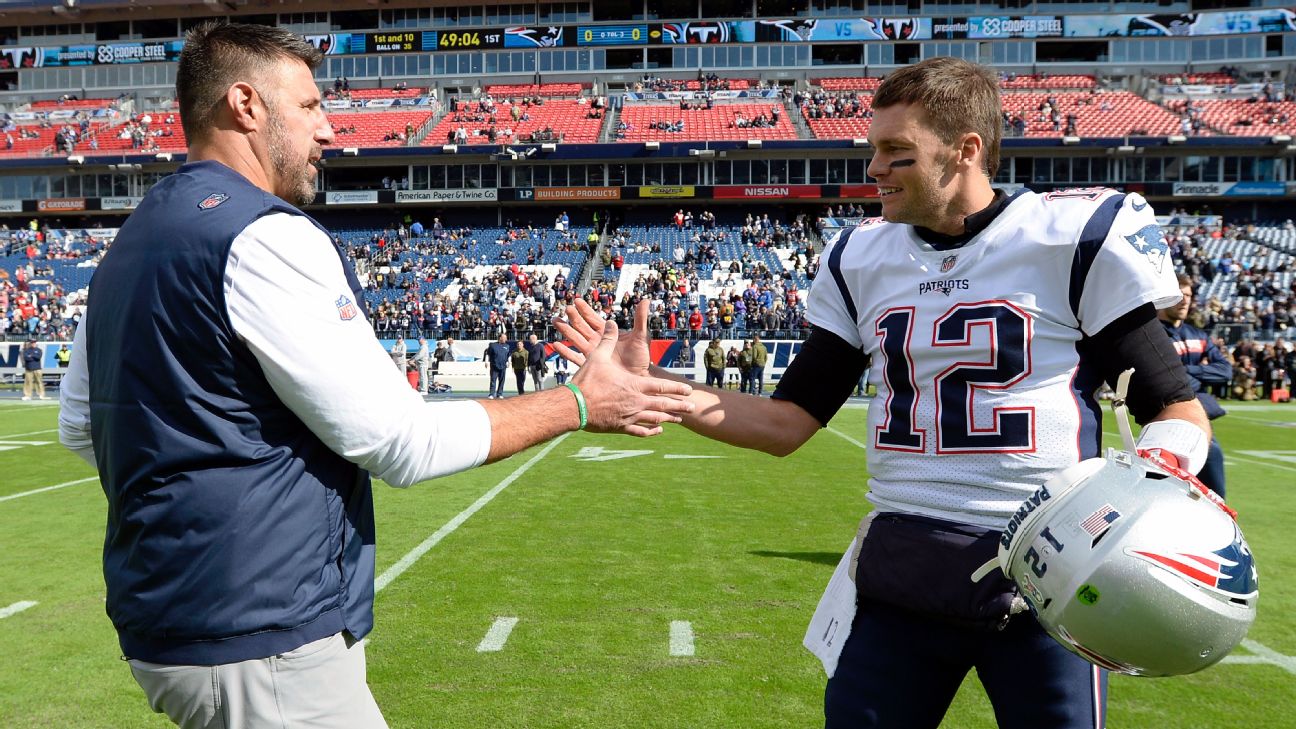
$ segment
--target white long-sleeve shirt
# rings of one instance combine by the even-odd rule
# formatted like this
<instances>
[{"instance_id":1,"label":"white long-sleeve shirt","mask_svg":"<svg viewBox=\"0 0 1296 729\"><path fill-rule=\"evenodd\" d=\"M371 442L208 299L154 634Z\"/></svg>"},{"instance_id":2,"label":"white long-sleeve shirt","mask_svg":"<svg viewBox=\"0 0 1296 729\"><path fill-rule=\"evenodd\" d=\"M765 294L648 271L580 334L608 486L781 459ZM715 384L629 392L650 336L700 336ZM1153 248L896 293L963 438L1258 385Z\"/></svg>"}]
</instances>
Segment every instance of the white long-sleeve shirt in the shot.
<instances>
[{"instance_id":1,"label":"white long-sleeve shirt","mask_svg":"<svg viewBox=\"0 0 1296 729\"><path fill-rule=\"evenodd\" d=\"M363 316L351 316L338 302L353 296L329 237L303 217L279 212L254 221L232 243L223 278L225 303L234 332L252 351L275 393L327 447L390 484L402 487L483 464L491 446L490 418L480 403L473 401L425 402L398 370ZM73 354L61 388L60 442L95 466L90 430L89 375L86 359L87 326L76 330Z\"/></svg>"}]
</instances>

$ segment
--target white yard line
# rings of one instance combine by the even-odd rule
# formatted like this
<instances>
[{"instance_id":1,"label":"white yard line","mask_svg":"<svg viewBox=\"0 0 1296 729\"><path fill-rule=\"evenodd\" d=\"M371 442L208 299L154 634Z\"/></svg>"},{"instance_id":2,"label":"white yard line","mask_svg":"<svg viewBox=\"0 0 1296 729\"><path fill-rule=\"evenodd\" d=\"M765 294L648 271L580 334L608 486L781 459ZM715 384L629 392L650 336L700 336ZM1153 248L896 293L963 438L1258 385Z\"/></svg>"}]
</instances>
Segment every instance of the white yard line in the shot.
<instances>
[{"instance_id":1,"label":"white yard line","mask_svg":"<svg viewBox=\"0 0 1296 729\"><path fill-rule=\"evenodd\" d=\"M59 432L57 428L55 429L51 429L15 434L8 434L0 435L0 440L11 439L28 436Z\"/></svg>"},{"instance_id":2,"label":"white yard line","mask_svg":"<svg viewBox=\"0 0 1296 729\"><path fill-rule=\"evenodd\" d=\"M35 606L39 603L35 601L21 601L0 609L0 619L4 619Z\"/></svg>"},{"instance_id":3,"label":"white yard line","mask_svg":"<svg viewBox=\"0 0 1296 729\"><path fill-rule=\"evenodd\" d=\"M1225 450L1225 461L1226 465L1235 462L1245 463L1251 465L1263 466L1286 471L1296 472L1296 467L1275 463L1265 460L1239 456L1232 452ZM1119 434L1104 431L1104 435L1120 440Z\"/></svg>"},{"instance_id":4,"label":"white yard line","mask_svg":"<svg viewBox=\"0 0 1296 729\"><path fill-rule=\"evenodd\" d=\"M694 635L691 623L687 621L676 620L670 623L670 636L669 645L670 655L686 657L695 655Z\"/></svg>"},{"instance_id":5,"label":"white yard line","mask_svg":"<svg viewBox=\"0 0 1296 729\"><path fill-rule=\"evenodd\" d=\"M833 427L830 426L826 429L861 449L867 450L867 446L865 444L851 436Z\"/></svg>"},{"instance_id":6,"label":"white yard line","mask_svg":"<svg viewBox=\"0 0 1296 729\"><path fill-rule=\"evenodd\" d=\"M512 631L519 621L518 617L502 617L496 619L489 630L477 647L477 652L497 652L502 650Z\"/></svg>"},{"instance_id":7,"label":"white yard line","mask_svg":"<svg viewBox=\"0 0 1296 729\"><path fill-rule=\"evenodd\" d=\"M1223 663L1236 663L1249 664L1264 663L1274 665L1285 670L1290 673L1296 674L1296 656L1288 656L1280 654L1258 642L1244 638L1241 645L1255 655L1248 656L1228 656L1223 659Z\"/></svg>"},{"instance_id":8,"label":"white yard line","mask_svg":"<svg viewBox=\"0 0 1296 729\"><path fill-rule=\"evenodd\" d=\"M471 505L406 554L401 559L386 570L375 581L375 594L379 592L402 574L433 547L454 531L533 466L547 455L571 433L567 433L556 438L497 485L480 497Z\"/></svg>"},{"instance_id":9,"label":"white yard line","mask_svg":"<svg viewBox=\"0 0 1296 729\"><path fill-rule=\"evenodd\" d=\"M64 483L0 497L0 502L12 500L27 496L59 489L80 484L98 480L98 476L94 476Z\"/></svg>"}]
</instances>

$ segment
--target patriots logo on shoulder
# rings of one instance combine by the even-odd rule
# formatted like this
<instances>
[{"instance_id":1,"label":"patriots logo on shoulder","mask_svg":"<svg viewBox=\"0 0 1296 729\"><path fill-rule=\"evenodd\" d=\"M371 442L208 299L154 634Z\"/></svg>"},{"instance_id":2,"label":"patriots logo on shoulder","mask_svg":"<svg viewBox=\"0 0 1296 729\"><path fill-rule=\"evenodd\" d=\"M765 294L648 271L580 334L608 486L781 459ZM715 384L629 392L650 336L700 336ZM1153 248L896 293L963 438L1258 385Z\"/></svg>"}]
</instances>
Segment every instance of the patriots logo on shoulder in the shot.
<instances>
[{"instance_id":1,"label":"patriots logo on shoulder","mask_svg":"<svg viewBox=\"0 0 1296 729\"><path fill-rule=\"evenodd\" d=\"M943 273L949 272L957 263L957 255L950 255L943 258L941 262L940 271Z\"/></svg>"},{"instance_id":2,"label":"patriots logo on shoulder","mask_svg":"<svg viewBox=\"0 0 1296 729\"><path fill-rule=\"evenodd\" d=\"M224 193L213 193L198 203L197 206L200 210L209 210L218 206L229 199L229 195Z\"/></svg>"},{"instance_id":3,"label":"patriots logo on shoulder","mask_svg":"<svg viewBox=\"0 0 1296 729\"><path fill-rule=\"evenodd\" d=\"M1170 250L1159 227L1155 225L1147 225L1131 235L1123 236L1133 247L1136 251L1146 256L1160 273L1166 259L1170 257Z\"/></svg>"},{"instance_id":4,"label":"patriots logo on shoulder","mask_svg":"<svg viewBox=\"0 0 1296 729\"><path fill-rule=\"evenodd\" d=\"M358 308L352 300L345 295L341 295L335 302L339 315L340 320L344 321L348 321L355 318L359 313Z\"/></svg>"}]
</instances>

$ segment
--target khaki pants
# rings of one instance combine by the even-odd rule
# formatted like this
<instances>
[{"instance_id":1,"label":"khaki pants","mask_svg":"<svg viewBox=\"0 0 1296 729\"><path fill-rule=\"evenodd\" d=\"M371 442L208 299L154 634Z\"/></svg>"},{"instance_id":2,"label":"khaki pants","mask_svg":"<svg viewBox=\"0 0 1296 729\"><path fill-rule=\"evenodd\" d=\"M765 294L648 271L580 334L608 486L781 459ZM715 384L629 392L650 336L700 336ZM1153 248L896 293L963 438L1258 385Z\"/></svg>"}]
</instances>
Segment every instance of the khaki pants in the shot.
<instances>
[{"instance_id":1,"label":"khaki pants","mask_svg":"<svg viewBox=\"0 0 1296 729\"><path fill-rule=\"evenodd\" d=\"M296 729L386 729L387 725L367 685L364 646L339 633L276 656L213 666L167 665L129 659L132 674L146 694L152 710L166 715L182 729Z\"/></svg>"},{"instance_id":2,"label":"khaki pants","mask_svg":"<svg viewBox=\"0 0 1296 729\"><path fill-rule=\"evenodd\" d=\"M46 397L42 370L26 370L24 373L23 396L26 399L30 399L34 389L42 400Z\"/></svg>"}]
</instances>

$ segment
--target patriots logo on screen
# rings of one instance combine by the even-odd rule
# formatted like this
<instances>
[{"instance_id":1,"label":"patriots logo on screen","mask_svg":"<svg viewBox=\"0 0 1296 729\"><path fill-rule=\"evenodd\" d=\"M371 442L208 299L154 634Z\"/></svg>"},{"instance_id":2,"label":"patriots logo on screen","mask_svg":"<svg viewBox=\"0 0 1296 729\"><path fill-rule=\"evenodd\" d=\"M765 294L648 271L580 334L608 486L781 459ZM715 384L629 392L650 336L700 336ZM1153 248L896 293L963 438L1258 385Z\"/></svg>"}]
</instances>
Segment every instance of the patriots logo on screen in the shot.
<instances>
[{"instance_id":1,"label":"patriots logo on screen","mask_svg":"<svg viewBox=\"0 0 1296 729\"><path fill-rule=\"evenodd\" d=\"M810 40L817 26L817 19L799 19L763 20L758 22L762 24L779 28L784 32L785 40L795 40L806 41Z\"/></svg>"},{"instance_id":2,"label":"patriots logo on screen","mask_svg":"<svg viewBox=\"0 0 1296 729\"><path fill-rule=\"evenodd\" d=\"M197 207L202 210L209 210L218 206L229 199L229 195L224 193L213 193L198 203Z\"/></svg>"},{"instance_id":3,"label":"patriots logo on screen","mask_svg":"<svg viewBox=\"0 0 1296 729\"><path fill-rule=\"evenodd\" d=\"M1170 256L1170 250L1159 227L1153 224L1145 226L1133 234L1123 237L1133 246L1135 250L1144 255L1160 273L1166 261Z\"/></svg>"},{"instance_id":4,"label":"patriots logo on screen","mask_svg":"<svg viewBox=\"0 0 1296 729\"><path fill-rule=\"evenodd\" d=\"M512 37L538 47L554 47L562 44L563 28L550 26L542 33L540 28L522 27L510 27L505 29L505 34Z\"/></svg>"},{"instance_id":5,"label":"patriots logo on screen","mask_svg":"<svg viewBox=\"0 0 1296 729\"><path fill-rule=\"evenodd\" d=\"M916 19L892 18L871 18L866 20L879 36L888 40L904 40L913 38L917 35L918 25Z\"/></svg>"},{"instance_id":6,"label":"patriots logo on screen","mask_svg":"<svg viewBox=\"0 0 1296 729\"><path fill-rule=\"evenodd\" d=\"M941 263L940 270L943 273L949 272L957 263L957 255L950 255L943 258Z\"/></svg>"},{"instance_id":7,"label":"patriots logo on screen","mask_svg":"<svg viewBox=\"0 0 1296 729\"><path fill-rule=\"evenodd\" d=\"M1197 585L1247 598L1257 592L1257 574L1251 552L1238 533L1232 543L1219 550L1203 554L1184 552L1171 552L1165 553L1130 549L1128 553L1175 573Z\"/></svg>"},{"instance_id":8,"label":"patriots logo on screen","mask_svg":"<svg viewBox=\"0 0 1296 729\"><path fill-rule=\"evenodd\" d=\"M339 314L339 318L344 321L348 321L354 319L359 312L357 307L348 296L342 294L335 302Z\"/></svg>"}]
</instances>

